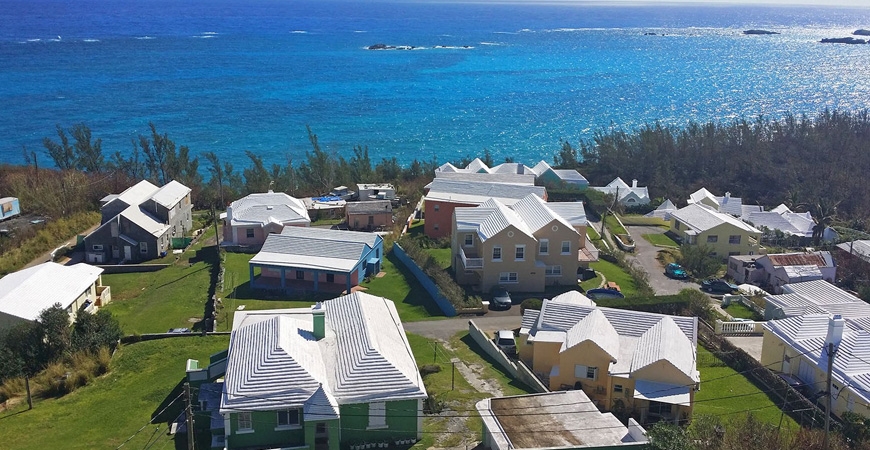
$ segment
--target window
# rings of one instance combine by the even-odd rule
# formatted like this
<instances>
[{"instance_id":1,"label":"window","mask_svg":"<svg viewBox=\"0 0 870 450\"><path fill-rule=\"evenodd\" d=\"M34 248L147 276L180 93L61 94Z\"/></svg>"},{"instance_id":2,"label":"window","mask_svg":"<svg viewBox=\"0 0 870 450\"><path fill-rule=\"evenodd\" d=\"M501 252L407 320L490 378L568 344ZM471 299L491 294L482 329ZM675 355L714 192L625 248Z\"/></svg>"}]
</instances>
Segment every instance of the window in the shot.
<instances>
[{"instance_id":1,"label":"window","mask_svg":"<svg viewBox=\"0 0 870 450\"><path fill-rule=\"evenodd\" d=\"M327 432L327 428L326 423L322 422L318 422L315 426L315 433L319 435L321 434L325 434Z\"/></svg>"},{"instance_id":2,"label":"window","mask_svg":"<svg viewBox=\"0 0 870 450\"><path fill-rule=\"evenodd\" d=\"M433 227L435 231L439 230L439 224L437 223L435 223Z\"/></svg>"},{"instance_id":3,"label":"window","mask_svg":"<svg viewBox=\"0 0 870 450\"><path fill-rule=\"evenodd\" d=\"M369 419L368 428L387 428L386 419L385 402L373 402L369 404Z\"/></svg>"},{"instance_id":4,"label":"window","mask_svg":"<svg viewBox=\"0 0 870 450\"><path fill-rule=\"evenodd\" d=\"M380 248L376 249L376 258L380 258L380 249L378 249Z\"/></svg>"},{"instance_id":5,"label":"window","mask_svg":"<svg viewBox=\"0 0 870 450\"><path fill-rule=\"evenodd\" d=\"M104 247L100 244L96 244L92 246L92 250L97 251L102 251Z\"/></svg>"},{"instance_id":6,"label":"window","mask_svg":"<svg viewBox=\"0 0 870 450\"><path fill-rule=\"evenodd\" d=\"M374 217L370 215L369 217L368 215L368 225L370 225L370 226L374 224Z\"/></svg>"},{"instance_id":7,"label":"window","mask_svg":"<svg viewBox=\"0 0 870 450\"><path fill-rule=\"evenodd\" d=\"M434 211L436 211L436 212L440 210L440 204L435 204L434 207Z\"/></svg>"},{"instance_id":8,"label":"window","mask_svg":"<svg viewBox=\"0 0 870 450\"><path fill-rule=\"evenodd\" d=\"M277 423L278 427L283 427L300 426L300 415L298 409L291 409L289 410L285 410L277 411Z\"/></svg>"},{"instance_id":9,"label":"window","mask_svg":"<svg viewBox=\"0 0 870 450\"><path fill-rule=\"evenodd\" d=\"M598 367L591 367L583 365L575 365L575 372L574 374L575 378L584 378L593 380L597 380L597 375Z\"/></svg>"},{"instance_id":10,"label":"window","mask_svg":"<svg viewBox=\"0 0 870 450\"><path fill-rule=\"evenodd\" d=\"M249 238L254 238L254 229L252 228L247 228L246 231L246 237Z\"/></svg>"},{"instance_id":11,"label":"window","mask_svg":"<svg viewBox=\"0 0 870 450\"><path fill-rule=\"evenodd\" d=\"M335 275L333 274L326 274L326 282L330 283L334 283L335 281Z\"/></svg>"},{"instance_id":12,"label":"window","mask_svg":"<svg viewBox=\"0 0 870 450\"><path fill-rule=\"evenodd\" d=\"M148 246L147 242L141 242L139 245L140 249L140 253L145 254L149 253L148 252Z\"/></svg>"},{"instance_id":13,"label":"window","mask_svg":"<svg viewBox=\"0 0 870 450\"><path fill-rule=\"evenodd\" d=\"M525 247L525 245L517 245L515 248L515 261L524 261Z\"/></svg>"},{"instance_id":14,"label":"window","mask_svg":"<svg viewBox=\"0 0 870 450\"><path fill-rule=\"evenodd\" d=\"M619 384L615 384L613 388L613 390L615 393L619 393L623 392L623 386Z\"/></svg>"},{"instance_id":15,"label":"window","mask_svg":"<svg viewBox=\"0 0 870 450\"><path fill-rule=\"evenodd\" d=\"M729 254L727 255L731 256L735 256L740 255L740 252L738 251L732 251L727 253ZM736 266L735 269L736 271Z\"/></svg>"},{"instance_id":16,"label":"window","mask_svg":"<svg viewBox=\"0 0 870 450\"><path fill-rule=\"evenodd\" d=\"M518 277L516 272L501 272L499 275L499 283L517 283L518 281Z\"/></svg>"},{"instance_id":17,"label":"window","mask_svg":"<svg viewBox=\"0 0 870 450\"><path fill-rule=\"evenodd\" d=\"M741 242L741 235L730 235L729 238L729 244L734 245L739 245Z\"/></svg>"},{"instance_id":18,"label":"window","mask_svg":"<svg viewBox=\"0 0 870 450\"><path fill-rule=\"evenodd\" d=\"M681 223L677 221L675 221L674 226L675 230L680 230Z\"/></svg>"},{"instance_id":19,"label":"window","mask_svg":"<svg viewBox=\"0 0 870 450\"><path fill-rule=\"evenodd\" d=\"M570 241L562 241L561 246L561 254L566 255L566 254L570 254L571 250L571 245Z\"/></svg>"},{"instance_id":20,"label":"window","mask_svg":"<svg viewBox=\"0 0 870 450\"><path fill-rule=\"evenodd\" d=\"M304 280L304 271L300 270L296 270L295 273L295 278L298 280Z\"/></svg>"},{"instance_id":21,"label":"window","mask_svg":"<svg viewBox=\"0 0 870 450\"><path fill-rule=\"evenodd\" d=\"M548 277L560 277L562 274L562 269L561 265L553 265L551 266L547 266L545 270L545 276Z\"/></svg>"},{"instance_id":22,"label":"window","mask_svg":"<svg viewBox=\"0 0 870 450\"><path fill-rule=\"evenodd\" d=\"M241 412L237 414L237 431L252 431L252 427L251 412Z\"/></svg>"},{"instance_id":23,"label":"window","mask_svg":"<svg viewBox=\"0 0 870 450\"><path fill-rule=\"evenodd\" d=\"M502 250L500 246L494 246L492 250L492 259L494 262L503 260L502 259L502 254L501 250Z\"/></svg>"},{"instance_id":24,"label":"window","mask_svg":"<svg viewBox=\"0 0 870 450\"><path fill-rule=\"evenodd\" d=\"M539 243L539 254L542 255L548 255L549 251L549 241L546 239L542 239Z\"/></svg>"},{"instance_id":25,"label":"window","mask_svg":"<svg viewBox=\"0 0 870 450\"><path fill-rule=\"evenodd\" d=\"M464 237L464 245L465 247L469 247L473 246L474 238L473 240L474 235L470 233L466 233Z\"/></svg>"},{"instance_id":26,"label":"window","mask_svg":"<svg viewBox=\"0 0 870 450\"><path fill-rule=\"evenodd\" d=\"M649 404L649 413L659 415L670 415L672 411L672 406L671 404L652 401Z\"/></svg>"},{"instance_id":27,"label":"window","mask_svg":"<svg viewBox=\"0 0 870 450\"><path fill-rule=\"evenodd\" d=\"M709 235L711 236L707 236L707 243L717 243L718 241L718 236L716 235Z\"/></svg>"}]
</instances>

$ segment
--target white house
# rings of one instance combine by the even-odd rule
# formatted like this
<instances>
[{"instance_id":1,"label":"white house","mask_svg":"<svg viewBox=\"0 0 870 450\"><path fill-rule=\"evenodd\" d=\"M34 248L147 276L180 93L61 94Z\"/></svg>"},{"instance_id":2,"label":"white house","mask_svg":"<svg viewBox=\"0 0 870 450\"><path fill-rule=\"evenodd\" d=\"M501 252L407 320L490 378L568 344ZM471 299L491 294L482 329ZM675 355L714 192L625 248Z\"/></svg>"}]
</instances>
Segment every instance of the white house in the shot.
<instances>
[{"instance_id":1,"label":"white house","mask_svg":"<svg viewBox=\"0 0 870 450\"><path fill-rule=\"evenodd\" d=\"M849 319L856 319L870 317L870 304L824 280L814 280L805 282L782 285L782 294L765 296L765 320L772 320L800 316L810 314L823 314L832 315L836 314Z\"/></svg>"},{"instance_id":2,"label":"white house","mask_svg":"<svg viewBox=\"0 0 870 450\"><path fill-rule=\"evenodd\" d=\"M650 199L647 187L639 187L636 179L632 179L632 185L630 186L618 177L605 186L601 187L590 187L590 188L609 195L613 195L619 203L625 206L634 206L645 205L649 203Z\"/></svg>"},{"instance_id":3,"label":"white house","mask_svg":"<svg viewBox=\"0 0 870 450\"><path fill-rule=\"evenodd\" d=\"M302 201L282 192L270 191L266 193L254 193L233 202L227 209L226 213L220 216L224 223L222 246L244 246L257 247L262 246L269 234L280 233L286 226L297 227L308 227L311 222L306 206Z\"/></svg>"}]
</instances>

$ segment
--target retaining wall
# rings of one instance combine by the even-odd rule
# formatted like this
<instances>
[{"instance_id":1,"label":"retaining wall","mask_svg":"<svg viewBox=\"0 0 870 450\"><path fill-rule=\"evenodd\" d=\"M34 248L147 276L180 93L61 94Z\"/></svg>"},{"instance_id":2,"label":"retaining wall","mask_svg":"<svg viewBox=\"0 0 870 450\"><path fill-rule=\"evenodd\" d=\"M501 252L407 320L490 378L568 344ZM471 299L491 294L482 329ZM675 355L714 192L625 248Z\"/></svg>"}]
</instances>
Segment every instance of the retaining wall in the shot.
<instances>
[{"instance_id":1,"label":"retaining wall","mask_svg":"<svg viewBox=\"0 0 870 450\"><path fill-rule=\"evenodd\" d=\"M443 313L448 317L452 317L457 315L456 309L440 291L433 281L429 278L405 252L403 248L397 243L393 243L393 252L396 256L414 276L436 303Z\"/></svg>"},{"instance_id":2,"label":"retaining wall","mask_svg":"<svg viewBox=\"0 0 870 450\"><path fill-rule=\"evenodd\" d=\"M484 352L494 360L511 376L527 385L533 390L540 393L550 392L524 363L520 361L515 362L508 357L483 330L478 327L473 320L469 320L469 335L481 348Z\"/></svg>"},{"instance_id":3,"label":"retaining wall","mask_svg":"<svg viewBox=\"0 0 870 450\"><path fill-rule=\"evenodd\" d=\"M104 270L103 274L133 273L146 272L155 272L170 266L170 264L129 264L125 265L97 265Z\"/></svg>"}]
</instances>

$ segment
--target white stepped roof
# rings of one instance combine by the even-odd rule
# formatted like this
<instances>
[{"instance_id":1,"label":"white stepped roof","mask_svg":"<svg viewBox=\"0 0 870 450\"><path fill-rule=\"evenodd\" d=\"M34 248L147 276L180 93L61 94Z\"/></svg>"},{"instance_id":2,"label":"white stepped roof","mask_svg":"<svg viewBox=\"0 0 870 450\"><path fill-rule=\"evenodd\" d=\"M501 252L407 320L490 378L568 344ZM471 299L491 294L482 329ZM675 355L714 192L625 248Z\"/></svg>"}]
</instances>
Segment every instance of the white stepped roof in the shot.
<instances>
[{"instance_id":1,"label":"white stepped roof","mask_svg":"<svg viewBox=\"0 0 870 450\"><path fill-rule=\"evenodd\" d=\"M854 241L842 243L837 245L838 248L846 253L855 255L866 261L870 262L870 240L856 240Z\"/></svg>"},{"instance_id":2,"label":"white stepped roof","mask_svg":"<svg viewBox=\"0 0 870 450\"><path fill-rule=\"evenodd\" d=\"M9 274L0 279L0 312L27 320L36 320L41 312L59 302L64 309L68 307L86 290L97 281L104 269L83 263L76 264L71 266L65 266L52 262L48 262Z\"/></svg>"},{"instance_id":3,"label":"white stepped roof","mask_svg":"<svg viewBox=\"0 0 870 450\"><path fill-rule=\"evenodd\" d=\"M285 227L280 234L269 234L261 250L249 262L256 264L282 265L300 268L321 269L331 269L343 271L348 271L354 268L366 249L373 249L382 238L375 234L349 231L302 227Z\"/></svg>"},{"instance_id":4,"label":"white stepped roof","mask_svg":"<svg viewBox=\"0 0 870 450\"><path fill-rule=\"evenodd\" d=\"M518 202L514 203L511 207L517 213L534 233L554 221L558 222L569 229L573 230L572 224L551 209L545 201L538 196L530 194Z\"/></svg>"},{"instance_id":5,"label":"white stepped roof","mask_svg":"<svg viewBox=\"0 0 870 450\"><path fill-rule=\"evenodd\" d=\"M274 410L284 408L304 408L305 415L311 414L318 420L339 415L338 404L425 398L427 393L393 302L384 298L358 292L324 302L325 337L316 341L313 332L313 318L310 309L237 312L231 338L221 411Z\"/></svg>"},{"instance_id":6,"label":"white stepped roof","mask_svg":"<svg viewBox=\"0 0 870 450\"><path fill-rule=\"evenodd\" d=\"M460 172L451 172L444 171L435 173L435 178L463 182L480 182L491 183L510 184L532 186L535 184L535 176L530 173L524 174L502 173L482 173ZM431 183L425 187L431 190Z\"/></svg>"},{"instance_id":7,"label":"white stepped roof","mask_svg":"<svg viewBox=\"0 0 870 450\"><path fill-rule=\"evenodd\" d=\"M554 302L569 303L587 306L596 306L596 303L585 295L576 290L572 290L558 295L552 298L551 301Z\"/></svg>"},{"instance_id":8,"label":"white stepped roof","mask_svg":"<svg viewBox=\"0 0 870 450\"><path fill-rule=\"evenodd\" d=\"M191 192L191 189L177 181L173 180L163 186L155 193L151 197L155 202L169 209L175 205Z\"/></svg>"},{"instance_id":9,"label":"white stepped roof","mask_svg":"<svg viewBox=\"0 0 870 450\"><path fill-rule=\"evenodd\" d=\"M761 233L760 231L748 224L728 214L718 212L699 204L692 204L673 212L672 216L690 227L694 232L703 232L723 224L729 224L741 230L753 233Z\"/></svg>"},{"instance_id":10,"label":"white stepped roof","mask_svg":"<svg viewBox=\"0 0 870 450\"><path fill-rule=\"evenodd\" d=\"M146 180L143 180L128 188L118 195L111 201L120 200L129 206L138 205L144 202L157 192L159 188Z\"/></svg>"},{"instance_id":11,"label":"white stepped roof","mask_svg":"<svg viewBox=\"0 0 870 450\"><path fill-rule=\"evenodd\" d=\"M694 381L699 381L699 375L696 369L695 346L686 336L670 316L666 316L643 334L638 341L631 363L632 372L642 369L659 361L668 361Z\"/></svg>"},{"instance_id":12,"label":"white stepped roof","mask_svg":"<svg viewBox=\"0 0 870 450\"><path fill-rule=\"evenodd\" d=\"M231 225L256 224L266 224L273 220L286 224L310 224L310 217L303 202L282 192L269 192L267 193L255 193L233 202L230 207L230 213Z\"/></svg>"},{"instance_id":13,"label":"white stepped roof","mask_svg":"<svg viewBox=\"0 0 870 450\"><path fill-rule=\"evenodd\" d=\"M533 232L517 213L497 200L490 199L477 207L462 207L454 209L457 231L473 231L477 233L480 240L486 241L512 225L520 232L534 239Z\"/></svg>"},{"instance_id":14,"label":"white stepped roof","mask_svg":"<svg viewBox=\"0 0 870 450\"><path fill-rule=\"evenodd\" d=\"M839 314L846 318L853 318L870 317L870 305L862 300L823 280L815 280L806 282L790 283L782 286L783 294L766 296L765 300L768 304L781 309L786 317L798 315L818 313Z\"/></svg>"},{"instance_id":15,"label":"white stepped roof","mask_svg":"<svg viewBox=\"0 0 870 450\"><path fill-rule=\"evenodd\" d=\"M162 236L170 227L169 225L164 223L139 206L135 205L127 208L119 214L149 233L156 237ZM111 222L107 222L100 227L102 228Z\"/></svg>"},{"instance_id":16,"label":"white stepped roof","mask_svg":"<svg viewBox=\"0 0 870 450\"><path fill-rule=\"evenodd\" d=\"M600 310L596 309L567 331L565 341L561 350L564 351L584 342L592 342L608 354L615 363L619 357L620 341L618 333Z\"/></svg>"},{"instance_id":17,"label":"white stepped roof","mask_svg":"<svg viewBox=\"0 0 870 450\"><path fill-rule=\"evenodd\" d=\"M581 226L586 226L588 223L583 202L548 202L547 207L563 218L572 225L576 227Z\"/></svg>"},{"instance_id":18,"label":"white stepped roof","mask_svg":"<svg viewBox=\"0 0 870 450\"><path fill-rule=\"evenodd\" d=\"M466 170L472 172L482 172L491 173L489 168L480 158L476 158L467 165Z\"/></svg>"},{"instance_id":19,"label":"white stepped roof","mask_svg":"<svg viewBox=\"0 0 870 450\"><path fill-rule=\"evenodd\" d=\"M518 185L480 182L457 181L436 177L430 185L430 189L425 200L452 202L478 205L491 198L498 200L505 204L510 205L530 194L534 194L543 198L546 194L546 189L541 186Z\"/></svg>"}]
</instances>

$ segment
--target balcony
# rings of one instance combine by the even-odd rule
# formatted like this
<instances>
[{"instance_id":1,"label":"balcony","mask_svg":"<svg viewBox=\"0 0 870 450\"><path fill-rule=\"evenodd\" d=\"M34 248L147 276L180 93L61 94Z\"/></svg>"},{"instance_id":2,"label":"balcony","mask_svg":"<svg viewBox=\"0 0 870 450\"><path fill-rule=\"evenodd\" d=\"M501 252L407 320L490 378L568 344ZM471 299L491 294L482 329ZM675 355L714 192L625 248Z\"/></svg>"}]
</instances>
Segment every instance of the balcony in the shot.
<instances>
[{"instance_id":1,"label":"balcony","mask_svg":"<svg viewBox=\"0 0 870 450\"><path fill-rule=\"evenodd\" d=\"M483 258L476 258L467 256L464 249L460 249L460 258L463 266L465 270L482 270L484 261Z\"/></svg>"},{"instance_id":2,"label":"balcony","mask_svg":"<svg viewBox=\"0 0 870 450\"><path fill-rule=\"evenodd\" d=\"M585 245L578 253L578 262L584 263L595 262L599 260L599 250L589 240L585 240Z\"/></svg>"},{"instance_id":3,"label":"balcony","mask_svg":"<svg viewBox=\"0 0 870 450\"><path fill-rule=\"evenodd\" d=\"M111 293L110 286L96 286L96 290L97 298L95 303L97 307L103 307L111 302Z\"/></svg>"}]
</instances>

